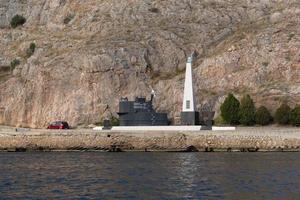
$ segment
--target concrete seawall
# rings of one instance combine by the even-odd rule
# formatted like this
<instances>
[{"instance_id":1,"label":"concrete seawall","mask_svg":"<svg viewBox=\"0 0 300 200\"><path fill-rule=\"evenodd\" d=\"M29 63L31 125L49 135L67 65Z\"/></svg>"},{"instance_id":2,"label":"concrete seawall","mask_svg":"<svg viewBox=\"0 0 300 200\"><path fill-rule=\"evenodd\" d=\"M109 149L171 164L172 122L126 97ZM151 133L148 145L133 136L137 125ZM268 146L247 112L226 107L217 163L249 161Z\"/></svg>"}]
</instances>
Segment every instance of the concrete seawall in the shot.
<instances>
[{"instance_id":1,"label":"concrete seawall","mask_svg":"<svg viewBox=\"0 0 300 200\"><path fill-rule=\"evenodd\" d=\"M87 129L77 130L51 130L20 130L16 132L15 129L4 128L0 129L0 151L49 151L72 150L93 150L116 151L300 151L300 128L288 128L270 127L262 128L256 127L254 128L239 128L235 131L200 131L196 132L174 131L158 131L135 132L129 131L123 132L112 131L98 132Z\"/></svg>"}]
</instances>

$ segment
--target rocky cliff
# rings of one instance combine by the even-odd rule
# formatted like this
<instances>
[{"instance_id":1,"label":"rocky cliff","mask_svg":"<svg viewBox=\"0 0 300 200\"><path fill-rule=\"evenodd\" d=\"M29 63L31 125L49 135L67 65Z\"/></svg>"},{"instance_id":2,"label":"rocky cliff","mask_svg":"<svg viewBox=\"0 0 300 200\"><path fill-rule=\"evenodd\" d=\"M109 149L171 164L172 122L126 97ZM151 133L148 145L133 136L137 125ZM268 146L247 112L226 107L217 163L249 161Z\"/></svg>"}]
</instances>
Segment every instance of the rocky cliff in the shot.
<instances>
[{"instance_id":1,"label":"rocky cliff","mask_svg":"<svg viewBox=\"0 0 300 200\"><path fill-rule=\"evenodd\" d=\"M116 112L119 98L124 95L132 98L137 95L149 95L152 86L158 93L154 104L158 110L168 111L172 120L177 122L180 112L182 101L184 71L186 58L191 52L195 52L197 57L194 67L198 107L207 104L218 110L220 104L228 92L233 92L238 96L248 93L254 98L257 106L262 104L273 110L282 102L286 101L292 106L300 102L300 0L172 0L84 0L0 0L0 123L20 126L43 127L50 121L58 119L68 120L72 125L96 123ZM9 23L14 14L21 14L28 20L24 25L15 29L10 28ZM26 50L33 41L37 47L32 57L26 56ZM15 58L22 62L10 72L8 67Z\"/></svg>"}]
</instances>

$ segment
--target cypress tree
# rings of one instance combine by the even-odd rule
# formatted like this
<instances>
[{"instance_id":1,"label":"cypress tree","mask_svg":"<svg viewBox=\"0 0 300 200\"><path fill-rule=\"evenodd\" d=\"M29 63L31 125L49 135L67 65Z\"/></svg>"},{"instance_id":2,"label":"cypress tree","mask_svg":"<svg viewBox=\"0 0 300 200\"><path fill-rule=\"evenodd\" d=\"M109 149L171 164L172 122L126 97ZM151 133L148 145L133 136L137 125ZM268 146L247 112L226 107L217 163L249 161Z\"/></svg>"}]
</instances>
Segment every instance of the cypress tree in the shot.
<instances>
[{"instance_id":1,"label":"cypress tree","mask_svg":"<svg viewBox=\"0 0 300 200\"><path fill-rule=\"evenodd\" d=\"M276 110L275 115L275 120L278 124L285 125L289 124L290 120L291 108L285 103L284 103Z\"/></svg>"},{"instance_id":2,"label":"cypress tree","mask_svg":"<svg viewBox=\"0 0 300 200\"><path fill-rule=\"evenodd\" d=\"M241 124L248 126L254 125L255 123L255 106L253 101L250 96L251 95L246 95L242 98L239 112L239 120Z\"/></svg>"},{"instance_id":3,"label":"cypress tree","mask_svg":"<svg viewBox=\"0 0 300 200\"><path fill-rule=\"evenodd\" d=\"M227 97L221 106L220 111L221 109L221 116L226 123L234 125L239 123L239 119L238 115L240 103L239 102L234 96L232 93L229 93Z\"/></svg>"},{"instance_id":4,"label":"cypress tree","mask_svg":"<svg viewBox=\"0 0 300 200\"><path fill-rule=\"evenodd\" d=\"M291 112L290 117L291 124L295 126L300 126L300 106L296 106Z\"/></svg>"},{"instance_id":5,"label":"cypress tree","mask_svg":"<svg viewBox=\"0 0 300 200\"><path fill-rule=\"evenodd\" d=\"M263 125L267 125L271 123L272 121L273 120L271 115L267 108L263 106L260 106L257 110L255 114L255 120L257 124Z\"/></svg>"}]
</instances>

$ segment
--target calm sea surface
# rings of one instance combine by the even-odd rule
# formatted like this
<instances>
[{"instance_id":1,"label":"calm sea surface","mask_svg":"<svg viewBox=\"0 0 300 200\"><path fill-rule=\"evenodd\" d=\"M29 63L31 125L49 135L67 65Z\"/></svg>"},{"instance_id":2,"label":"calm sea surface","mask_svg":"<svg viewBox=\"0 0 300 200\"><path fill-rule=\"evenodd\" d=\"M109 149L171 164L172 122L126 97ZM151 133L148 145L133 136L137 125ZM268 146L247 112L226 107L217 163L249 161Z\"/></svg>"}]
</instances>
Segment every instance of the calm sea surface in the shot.
<instances>
[{"instance_id":1,"label":"calm sea surface","mask_svg":"<svg viewBox=\"0 0 300 200\"><path fill-rule=\"evenodd\" d=\"M137 199L141 200L148 199L268 199L300 199L300 153L137 153L111 153L89 152L58 152L53 153L0 153L0 199Z\"/></svg>"}]
</instances>

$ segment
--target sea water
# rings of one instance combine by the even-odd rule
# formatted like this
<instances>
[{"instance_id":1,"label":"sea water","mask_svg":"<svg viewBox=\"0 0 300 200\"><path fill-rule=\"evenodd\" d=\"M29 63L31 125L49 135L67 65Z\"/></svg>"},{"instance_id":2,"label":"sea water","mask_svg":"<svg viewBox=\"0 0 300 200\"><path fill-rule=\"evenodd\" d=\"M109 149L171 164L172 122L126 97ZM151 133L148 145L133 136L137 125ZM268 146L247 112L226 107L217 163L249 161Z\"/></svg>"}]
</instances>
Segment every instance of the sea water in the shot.
<instances>
[{"instance_id":1,"label":"sea water","mask_svg":"<svg viewBox=\"0 0 300 200\"><path fill-rule=\"evenodd\" d=\"M0 153L0 199L136 199L140 200L149 199L267 199L300 199L300 153L149 153L130 152L120 153L82 152L63 152L33 153Z\"/></svg>"}]
</instances>

